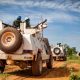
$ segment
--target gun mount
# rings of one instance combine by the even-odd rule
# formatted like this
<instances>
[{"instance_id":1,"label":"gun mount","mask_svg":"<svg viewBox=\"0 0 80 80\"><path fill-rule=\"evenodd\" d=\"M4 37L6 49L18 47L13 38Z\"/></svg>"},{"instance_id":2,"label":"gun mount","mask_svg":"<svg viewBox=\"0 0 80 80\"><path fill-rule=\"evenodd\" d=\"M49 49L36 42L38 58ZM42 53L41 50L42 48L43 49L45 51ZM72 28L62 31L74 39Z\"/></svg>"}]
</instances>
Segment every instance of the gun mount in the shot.
<instances>
[{"instance_id":1,"label":"gun mount","mask_svg":"<svg viewBox=\"0 0 80 80\"><path fill-rule=\"evenodd\" d=\"M45 20L36 25L34 28L39 28L40 25L42 29L43 27L44 29L43 25L47 22L47 19L45 19Z\"/></svg>"}]
</instances>

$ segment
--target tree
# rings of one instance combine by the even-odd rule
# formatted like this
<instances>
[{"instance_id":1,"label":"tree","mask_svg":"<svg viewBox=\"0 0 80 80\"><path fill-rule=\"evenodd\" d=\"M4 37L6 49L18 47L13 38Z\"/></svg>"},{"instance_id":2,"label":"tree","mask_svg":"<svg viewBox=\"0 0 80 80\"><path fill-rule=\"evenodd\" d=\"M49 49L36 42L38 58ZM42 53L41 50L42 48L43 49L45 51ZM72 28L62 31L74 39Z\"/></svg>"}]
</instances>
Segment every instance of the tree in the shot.
<instances>
[{"instance_id":1,"label":"tree","mask_svg":"<svg viewBox=\"0 0 80 80\"><path fill-rule=\"evenodd\" d=\"M70 47L69 45L65 44L64 45L64 46L68 56L71 56L77 53L76 48L77 47Z\"/></svg>"}]
</instances>

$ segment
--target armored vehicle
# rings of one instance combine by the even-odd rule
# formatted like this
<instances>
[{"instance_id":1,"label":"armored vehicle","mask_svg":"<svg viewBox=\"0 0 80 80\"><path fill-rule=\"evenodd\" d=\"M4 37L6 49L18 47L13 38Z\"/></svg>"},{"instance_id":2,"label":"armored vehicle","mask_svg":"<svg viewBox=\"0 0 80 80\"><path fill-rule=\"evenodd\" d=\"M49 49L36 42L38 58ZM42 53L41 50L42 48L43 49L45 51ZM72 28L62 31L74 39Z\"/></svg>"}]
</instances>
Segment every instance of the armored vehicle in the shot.
<instances>
[{"instance_id":1,"label":"armored vehicle","mask_svg":"<svg viewBox=\"0 0 80 80\"><path fill-rule=\"evenodd\" d=\"M47 68L51 69L53 66L52 67L53 63L53 59L52 54L48 40L48 39L43 37L42 33L44 28L46 28L46 25L45 24L47 20L45 20L43 21L34 27L26 28L26 24L25 21L21 22L20 25L20 29L17 29L12 26L13 25L6 24L1 21L0 22L0 71L2 74L5 68L5 65L16 65L23 69L28 68L26 67L31 67L32 73L34 75L40 75L42 72L43 63L46 63Z\"/></svg>"},{"instance_id":2,"label":"armored vehicle","mask_svg":"<svg viewBox=\"0 0 80 80\"><path fill-rule=\"evenodd\" d=\"M53 55L53 59L56 60L61 60L66 61L67 57L66 51L63 45L59 44L57 45L52 47L51 50Z\"/></svg>"}]
</instances>

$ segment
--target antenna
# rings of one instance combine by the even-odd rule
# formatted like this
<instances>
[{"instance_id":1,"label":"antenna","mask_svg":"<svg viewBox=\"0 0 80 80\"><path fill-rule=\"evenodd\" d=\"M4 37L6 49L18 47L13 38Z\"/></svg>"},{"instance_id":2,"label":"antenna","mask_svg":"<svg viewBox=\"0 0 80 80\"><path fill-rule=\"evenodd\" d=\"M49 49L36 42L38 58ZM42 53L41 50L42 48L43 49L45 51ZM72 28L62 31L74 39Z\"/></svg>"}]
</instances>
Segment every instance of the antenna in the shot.
<instances>
[{"instance_id":1,"label":"antenna","mask_svg":"<svg viewBox=\"0 0 80 80\"><path fill-rule=\"evenodd\" d=\"M43 24L41 25L42 29L41 27L42 31L41 29L42 33L42 39L43 37ZM43 17L41 15L41 20L43 23Z\"/></svg>"}]
</instances>

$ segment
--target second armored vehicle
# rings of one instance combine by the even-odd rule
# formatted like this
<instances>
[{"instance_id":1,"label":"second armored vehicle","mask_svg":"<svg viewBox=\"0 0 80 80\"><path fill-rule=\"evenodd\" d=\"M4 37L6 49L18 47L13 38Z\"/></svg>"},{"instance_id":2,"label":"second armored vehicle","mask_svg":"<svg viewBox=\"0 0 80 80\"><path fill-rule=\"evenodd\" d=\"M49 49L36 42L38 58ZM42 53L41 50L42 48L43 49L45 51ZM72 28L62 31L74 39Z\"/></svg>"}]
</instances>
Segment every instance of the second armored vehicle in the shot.
<instances>
[{"instance_id":1,"label":"second armored vehicle","mask_svg":"<svg viewBox=\"0 0 80 80\"><path fill-rule=\"evenodd\" d=\"M52 47L51 50L53 55L53 59L56 60L62 60L66 61L67 57L66 51L63 45L62 46L60 42L58 45Z\"/></svg>"}]
</instances>

